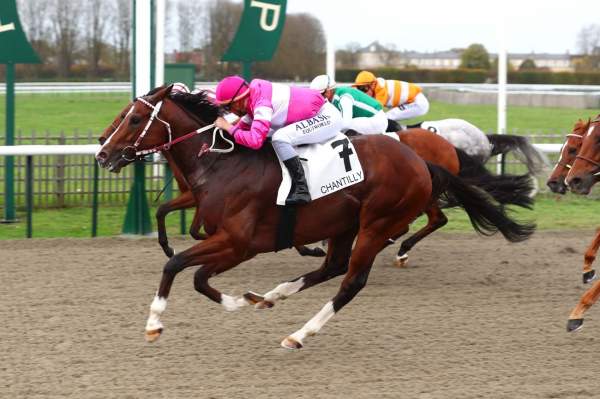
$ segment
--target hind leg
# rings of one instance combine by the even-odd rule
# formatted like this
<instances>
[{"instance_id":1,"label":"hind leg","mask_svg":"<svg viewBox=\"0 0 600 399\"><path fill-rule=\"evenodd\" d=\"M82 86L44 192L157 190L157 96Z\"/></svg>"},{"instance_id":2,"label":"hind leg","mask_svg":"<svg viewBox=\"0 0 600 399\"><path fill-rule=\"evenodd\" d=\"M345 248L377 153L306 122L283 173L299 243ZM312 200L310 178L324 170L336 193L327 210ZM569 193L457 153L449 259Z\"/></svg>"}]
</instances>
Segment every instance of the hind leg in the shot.
<instances>
[{"instance_id":1,"label":"hind leg","mask_svg":"<svg viewBox=\"0 0 600 399\"><path fill-rule=\"evenodd\" d=\"M356 243L351 256L348 270L335 297L329 302L311 319L299 330L288 336L281 342L281 346L288 349L298 349L303 347L305 338L316 334L337 312L354 298L365 286L373 263L376 256L388 243L388 237L394 237L407 230L409 224L421 211L413 207L403 204L403 215L397 222L390 218L382 218L365 223L366 225L360 229Z\"/></svg>"},{"instance_id":2,"label":"hind leg","mask_svg":"<svg viewBox=\"0 0 600 399\"><path fill-rule=\"evenodd\" d=\"M596 274L594 269L592 269L592 264L594 261L599 248L600 248L600 228L598 228L594 239L587 249L585 255L584 259L583 276L583 283L588 283L596 278Z\"/></svg>"},{"instance_id":3,"label":"hind leg","mask_svg":"<svg viewBox=\"0 0 600 399\"><path fill-rule=\"evenodd\" d=\"M290 281L280 284L272 290L268 292L263 296L250 292L244 295L246 299L255 303L258 309L268 308L273 307L276 301L285 299L293 294L346 273L348 266L348 262L354 238L356 235L356 230L354 229L330 240L327 256L320 268L296 278Z\"/></svg>"},{"instance_id":4,"label":"hind leg","mask_svg":"<svg viewBox=\"0 0 600 399\"><path fill-rule=\"evenodd\" d=\"M432 204L425 212L428 218L427 225L405 240L403 241L396 257L395 265L399 267L406 267L408 259L408 253L414 246L417 243L438 229L446 225L448 220L437 204Z\"/></svg>"},{"instance_id":5,"label":"hind leg","mask_svg":"<svg viewBox=\"0 0 600 399\"><path fill-rule=\"evenodd\" d=\"M386 244L386 239L382 237L372 236L368 234L361 234L359 237L351 256L349 268L342 282L339 290L335 297L330 301L311 319L299 330L288 336L281 342L281 346L288 349L299 349L303 347L305 339L316 334L337 312L354 298L366 284L372 265L376 255Z\"/></svg>"}]
</instances>

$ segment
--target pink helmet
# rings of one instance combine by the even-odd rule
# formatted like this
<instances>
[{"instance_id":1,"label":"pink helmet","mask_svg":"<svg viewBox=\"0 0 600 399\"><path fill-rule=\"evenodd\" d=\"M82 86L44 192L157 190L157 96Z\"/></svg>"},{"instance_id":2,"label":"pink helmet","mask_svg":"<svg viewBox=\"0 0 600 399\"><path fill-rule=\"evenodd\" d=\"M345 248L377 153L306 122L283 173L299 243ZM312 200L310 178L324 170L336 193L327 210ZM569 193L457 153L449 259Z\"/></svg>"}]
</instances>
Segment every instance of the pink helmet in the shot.
<instances>
[{"instance_id":1,"label":"pink helmet","mask_svg":"<svg viewBox=\"0 0 600 399\"><path fill-rule=\"evenodd\" d=\"M249 92L249 84L241 77L236 75L227 77L220 81L216 88L216 99L217 103L222 104L227 104L240 99L244 98Z\"/></svg>"}]
</instances>

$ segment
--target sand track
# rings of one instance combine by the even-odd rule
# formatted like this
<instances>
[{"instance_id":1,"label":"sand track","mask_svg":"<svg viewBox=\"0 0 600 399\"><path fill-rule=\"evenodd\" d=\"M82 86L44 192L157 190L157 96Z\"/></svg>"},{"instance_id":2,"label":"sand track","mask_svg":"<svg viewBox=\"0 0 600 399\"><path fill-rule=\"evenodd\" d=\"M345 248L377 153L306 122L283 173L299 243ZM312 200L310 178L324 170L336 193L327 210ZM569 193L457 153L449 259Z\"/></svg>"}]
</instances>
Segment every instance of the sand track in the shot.
<instances>
[{"instance_id":1,"label":"sand track","mask_svg":"<svg viewBox=\"0 0 600 399\"><path fill-rule=\"evenodd\" d=\"M438 233L413 250L409 269L399 270L390 266L394 250L388 249L378 256L367 287L298 353L279 349L279 340L303 325L337 290L340 278L293 296L272 309L258 312L250 308L231 314L193 291L193 268L177 276L163 321L167 329L157 344L144 343L143 330L149 306L157 286L165 259L154 240L105 239L85 240L80 239L0 241L1 320L3 325L0 347L0 398L284 398L600 398L600 304L589 312L583 330L572 335L564 332L568 313L584 290L581 279L582 254L593 231L539 233L526 243L508 244L498 238L483 239L476 236ZM229 294L240 294L249 289L264 292L280 282L317 267L321 260L302 258L290 250L279 254L262 255L211 281L216 287ZM192 244L191 240L173 242L180 250Z\"/></svg>"}]
</instances>

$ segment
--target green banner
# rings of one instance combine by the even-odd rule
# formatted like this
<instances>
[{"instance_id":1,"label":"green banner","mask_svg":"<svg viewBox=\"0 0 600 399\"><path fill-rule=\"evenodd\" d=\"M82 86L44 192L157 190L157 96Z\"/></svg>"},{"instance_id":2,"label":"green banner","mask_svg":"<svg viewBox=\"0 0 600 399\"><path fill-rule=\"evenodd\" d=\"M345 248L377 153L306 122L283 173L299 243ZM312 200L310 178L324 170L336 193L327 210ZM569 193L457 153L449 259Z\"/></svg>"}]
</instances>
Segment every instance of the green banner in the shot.
<instances>
[{"instance_id":1,"label":"green banner","mask_svg":"<svg viewBox=\"0 0 600 399\"><path fill-rule=\"evenodd\" d=\"M222 57L222 61L239 61L244 62L263 61L267 61L271 59L278 45L285 21L286 7L286 0L245 0L241 21L233 41L228 50Z\"/></svg>"},{"instance_id":2,"label":"green banner","mask_svg":"<svg viewBox=\"0 0 600 399\"><path fill-rule=\"evenodd\" d=\"M15 64L36 63L41 63L40 59L31 46L22 28L17 11L15 0L2 0L0 3L0 64L15 63Z\"/></svg>"}]
</instances>

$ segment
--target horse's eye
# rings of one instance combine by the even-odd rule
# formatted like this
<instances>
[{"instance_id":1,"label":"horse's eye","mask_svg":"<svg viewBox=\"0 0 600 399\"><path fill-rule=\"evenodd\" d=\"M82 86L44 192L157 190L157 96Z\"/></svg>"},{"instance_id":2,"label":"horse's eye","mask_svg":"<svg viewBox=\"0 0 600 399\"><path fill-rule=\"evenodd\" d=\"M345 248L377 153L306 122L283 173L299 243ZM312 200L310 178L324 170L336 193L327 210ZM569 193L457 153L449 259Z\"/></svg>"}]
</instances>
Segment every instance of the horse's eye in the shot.
<instances>
[{"instance_id":1,"label":"horse's eye","mask_svg":"<svg viewBox=\"0 0 600 399\"><path fill-rule=\"evenodd\" d=\"M102 145L105 143L106 139L106 137L99 137L98 140L99 144Z\"/></svg>"},{"instance_id":2,"label":"horse's eye","mask_svg":"<svg viewBox=\"0 0 600 399\"><path fill-rule=\"evenodd\" d=\"M568 149L568 154L571 155L576 155L577 153L577 149L572 147Z\"/></svg>"},{"instance_id":3,"label":"horse's eye","mask_svg":"<svg viewBox=\"0 0 600 399\"><path fill-rule=\"evenodd\" d=\"M134 124L139 124L141 120L139 116L133 115L130 119L131 123Z\"/></svg>"}]
</instances>

